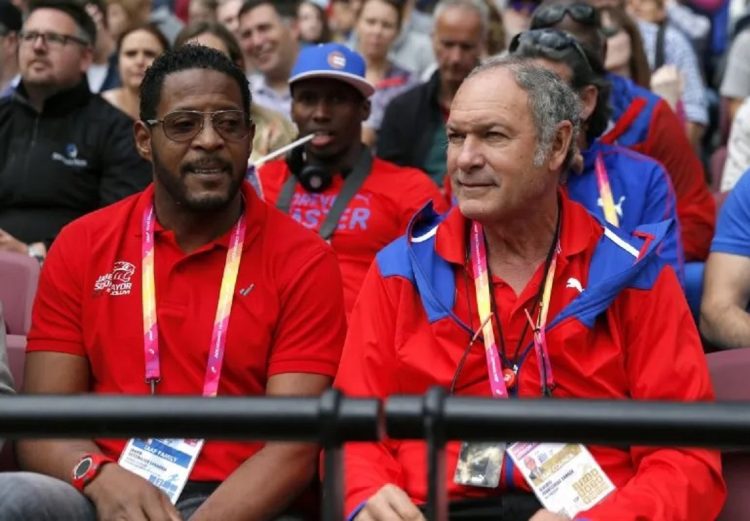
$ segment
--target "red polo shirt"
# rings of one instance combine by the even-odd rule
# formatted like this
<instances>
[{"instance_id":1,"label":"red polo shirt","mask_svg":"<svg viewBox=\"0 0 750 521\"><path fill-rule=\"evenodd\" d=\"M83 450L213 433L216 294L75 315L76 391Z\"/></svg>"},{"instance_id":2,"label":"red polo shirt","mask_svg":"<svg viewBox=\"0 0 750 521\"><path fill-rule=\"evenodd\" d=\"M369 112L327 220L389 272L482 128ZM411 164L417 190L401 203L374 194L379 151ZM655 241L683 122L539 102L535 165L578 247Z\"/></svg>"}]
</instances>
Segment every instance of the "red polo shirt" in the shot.
<instances>
[{"instance_id":1,"label":"red polo shirt","mask_svg":"<svg viewBox=\"0 0 750 521\"><path fill-rule=\"evenodd\" d=\"M228 326L225 353L218 394L238 396L264 395L269 376L294 372L335 376L345 332L345 321L339 269L333 252L323 241L259 199L246 183L243 187L247 228ZM143 192L81 218L63 229L50 251L41 276L28 343L28 351L52 351L87 357L91 366L91 393L141 395L150 393L144 381L144 341L141 288L141 226L144 209L153 200L153 185ZM162 379L156 394L201 395L211 336L231 231L187 255L177 246L173 232L155 224L155 285ZM259 443L222 442L207 440L190 479L220 481L263 446ZM126 440L96 440L104 454L118 458Z\"/></svg>"},{"instance_id":2,"label":"red polo shirt","mask_svg":"<svg viewBox=\"0 0 750 521\"><path fill-rule=\"evenodd\" d=\"M338 258L344 283L344 294L347 313L352 309L368 269L378 251L404 233L412 216L431 199L437 212L447 211L448 206L434 183L422 171L412 168L402 167L375 157L370 174L343 213L330 242ZM289 208L289 214L307 228L318 232L344 183L343 177L336 174L330 187L322 193L308 193L298 183ZM266 201L275 205L284 184L291 174L284 159L268 163L259 169L258 175Z\"/></svg>"}]
</instances>

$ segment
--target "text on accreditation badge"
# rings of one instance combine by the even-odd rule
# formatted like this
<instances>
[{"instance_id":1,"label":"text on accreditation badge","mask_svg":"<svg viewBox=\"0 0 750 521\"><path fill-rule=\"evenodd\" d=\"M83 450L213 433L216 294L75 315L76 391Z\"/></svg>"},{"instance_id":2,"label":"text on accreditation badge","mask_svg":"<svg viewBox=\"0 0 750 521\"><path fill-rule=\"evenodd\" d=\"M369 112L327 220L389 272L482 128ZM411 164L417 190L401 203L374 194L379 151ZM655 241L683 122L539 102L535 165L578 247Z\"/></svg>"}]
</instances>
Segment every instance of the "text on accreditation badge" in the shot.
<instances>
[{"instance_id":1,"label":"text on accreditation badge","mask_svg":"<svg viewBox=\"0 0 750 521\"><path fill-rule=\"evenodd\" d=\"M511 445L507 452L544 507L549 511L572 518L580 512L590 509L616 489L614 485L584 445L577 444L535 443L518 442Z\"/></svg>"},{"instance_id":2,"label":"text on accreditation badge","mask_svg":"<svg viewBox=\"0 0 750 521\"><path fill-rule=\"evenodd\" d=\"M175 504L186 484L203 445L203 440L197 439L159 439L155 438L143 439L134 438L129 440L118 461L119 465L145 479L165 493L173 504Z\"/></svg>"}]
</instances>

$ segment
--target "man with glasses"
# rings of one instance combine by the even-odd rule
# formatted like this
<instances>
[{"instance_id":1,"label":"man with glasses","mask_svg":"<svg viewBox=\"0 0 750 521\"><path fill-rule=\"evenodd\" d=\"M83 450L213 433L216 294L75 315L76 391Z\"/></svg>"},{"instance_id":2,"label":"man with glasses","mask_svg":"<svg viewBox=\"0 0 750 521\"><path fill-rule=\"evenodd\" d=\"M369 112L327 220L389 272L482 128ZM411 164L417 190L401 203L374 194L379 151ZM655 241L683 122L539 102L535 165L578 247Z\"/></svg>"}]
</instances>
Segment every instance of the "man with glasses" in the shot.
<instances>
[{"instance_id":1,"label":"man with glasses","mask_svg":"<svg viewBox=\"0 0 750 521\"><path fill-rule=\"evenodd\" d=\"M0 250L13 251L43 259L49 246L63 226L80 216L116 201L145 187L148 182L148 164L135 152L130 119L89 90L85 73L92 60L92 46L97 34L94 23L79 4L57 0L42 0L34 4L19 36L19 61L21 80L13 96L0 101Z\"/></svg>"},{"instance_id":2,"label":"man with glasses","mask_svg":"<svg viewBox=\"0 0 750 521\"><path fill-rule=\"evenodd\" d=\"M597 220L559 188L574 156L581 109L576 94L554 74L526 60L511 56L484 63L464 81L454 98L446 127L448 167L458 204L444 217L427 209L416 216L406 235L381 251L366 278L352 315L335 385L349 395L387 397L394 394L422 394L437 385L456 395L491 397L495 399L564 398L708 401L713 393L700 341L674 272L657 255L670 222L647 226L630 235ZM725 496L719 452L700 449L518 443L507 430L493 443L450 442L446 445L445 476L451 519L511 521L613 521L658 520L703 521L717 518ZM349 444L345 449L345 510L352 521L423 520L419 507L428 497L424 441L384 439L376 443Z\"/></svg>"},{"instance_id":3,"label":"man with glasses","mask_svg":"<svg viewBox=\"0 0 750 521\"><path fill-rule=\"evenodd\" d=\"M0 98L11 95L20 78L18 74L18 34L22 25L22 19L20 10L8 0L0 0Z\"/></svg>"},{"instance_id":4,"label":"man with glasses","mask_svg":"<svg viewBox=\"0 0 750 521\"><path fill-rule=\"evenodd\" d=\"M703 166L687 139L682 123L666 102L650 91L635 84L631 80L615 74L607 74L606 78L613 88L608 102L612 109L609 126L601 137L601 141L626 147L651 157L660 162L668 172L676 195L681 236L686 261L703 261L707 256L715 225L715 205L706 183ZM536 10L532 19L532 28L557 28L572 34L604 63L606 47L600 19L594 7L580 0L552 0Z\"/></svg>"},{"instance_id":5,"label":"man with glasses","mask_svg":"<svg viewBox=\"0 0 750 521\"><path fill-rule=\"evenodd\" d=\"M571 172L565 181L566 189L571 198L584 206L598 218L629 233L641 226L671 219L676 223L665 238L660 253L663 259L672 265L680 280L684 280L684 258L677 219L675 196L667 174L659 163L650 158L618 146L602 143L598 138L607 126L609 111L608 101L610 87L604 76L604 67L594 54L586 50L570 34L554 29L537 29L515 35L508 50L513 55L527 59L556 73L578 94L581 105L582 132L578 136L578 146L583 156L582 172Z\"/></svg>"},{"instance_id":6,"label":"man with glasses","mask_svg":"<svg viewBox=\"0 0 750 521\"><path fill-rule=\"evenodd\" d=\"M153 164L153 184L144 191L66 226L51 250L40 281L28 343L25 388L28 393L229 396L315 396L329 386L336 371L345 329L341 280L333 250L289 218L263 203L244 180L254 129L249 113L251 99L245 75L220 51L189 44L159 57L147 71L141 87L140 120L135 123L137 150ZM74 519L80 521L99 519L225 521L274 518L288 508L314 475L318 451L314 445L298 443L258 443L146 438L127 441L109 439L26 441L17 444L22 467L34 473L0 475L0 518L5 521Z\"/></svg>"}]
</instances>

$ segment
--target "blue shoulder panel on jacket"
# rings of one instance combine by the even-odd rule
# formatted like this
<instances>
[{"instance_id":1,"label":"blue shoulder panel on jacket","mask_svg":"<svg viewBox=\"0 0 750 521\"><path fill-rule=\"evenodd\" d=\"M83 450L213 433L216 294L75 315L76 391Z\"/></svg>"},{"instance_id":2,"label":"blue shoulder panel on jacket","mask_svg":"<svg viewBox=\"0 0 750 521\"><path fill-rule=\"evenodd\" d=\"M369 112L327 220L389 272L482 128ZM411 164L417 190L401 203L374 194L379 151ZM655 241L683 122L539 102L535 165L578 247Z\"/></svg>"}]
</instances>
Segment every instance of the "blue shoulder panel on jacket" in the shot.
<instances>
[{"instance_id":1,"label":"blue shoulder panel on jacket","mask_svg":"<svg viewBox=\"0 0 750 521\"><path fill-rule=\"evenodd\" d=\"M674 224L672 220L641 226L635 232L650 237L647 239L628 236L618 229L605 226L605 231L594 253L589 270L587 286L583 293L558 314L548 328L553 327L567 318L574 316L587 327L593 327L597 317L606 310L621 291L628 288L641 289L650 289L665 266L664 262L657 252L662 240ZM645 252L639 253L646 241L649 241Z\"/></svg>"},{"instance_id":2,"label":"blue shoulder panel on jacket","mask_svg":"<svg viewBox=\"0 0 750 521\"><path fill-rule=\"evenodd\" d=\"M627 147L636 145L645 141L648 135L649 127L654 110L660 99L656 94L636 84L629 79L612 74L611 73L608 77L612 84L612 92L610 98L610 104L613 110L612 120L617 121L622 116L633 101L637 98L642 98L646 100L647 104L629 126L617 139L617 144Z\"/></svg>"},{"instance_id":3,"label":"blue shoulder panel on jacket","mask_svg":"<svg viewBox=\"0 0 750 521\"><path fill-rule=\"evenodd\" d=\"M417 213L408 226L406 235L399 238L378 253L376 259L382 278L399 276L410 281L418 293L430 323L434 322L452 315L455 298L455 278L452 266L435 252L435 238L437 229L442 217L435 213L430 202L424 208Z\"/></svg>"}]
</instances>

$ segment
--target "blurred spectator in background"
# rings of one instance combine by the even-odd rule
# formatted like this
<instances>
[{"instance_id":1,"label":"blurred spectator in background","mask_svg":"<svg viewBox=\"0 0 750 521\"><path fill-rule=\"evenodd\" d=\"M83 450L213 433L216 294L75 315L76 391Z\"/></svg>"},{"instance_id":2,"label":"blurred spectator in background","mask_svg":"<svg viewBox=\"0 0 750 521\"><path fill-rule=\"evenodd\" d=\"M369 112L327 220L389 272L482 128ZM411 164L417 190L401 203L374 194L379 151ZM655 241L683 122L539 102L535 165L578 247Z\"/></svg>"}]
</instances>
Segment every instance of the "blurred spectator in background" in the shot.
<instances>
[{"instance_id":1,"label":"blurred spectator in background","mask_svg":"<svg viewBox=\"0 0 750 521\"><path fill-rule=\"evenodd\" d=\"M255 125L255 132L253 140L253 148L249 161L253 163L259 158L293 141L297 134L297 129L287 118L277 112L259 106L253 101L250 110L251 118ZM244 70L243 56L236 38L228 29L219 23L202 22L195 24L190 24L181 31L175 42L176 48L186 44L200 44L218 50L228 56L240 69Z\"/></svg>"},{"instance_id":2,"label":"blurred spectator in background","mask_svg":"<svg viewBox=\"0 0 750 521\"><path fill-rule=\"evenodd\" d=\"M291 97L288 86L289 75L296 59L299 49L295 2L288 0L246 0L239 11L240 33L240 43L244 52L250 59L250 65L256 72L249 78L254 102L260 105L290 117Z\"/></svg>"},{"instance_id":3,"label":"blurred spectator in background","mask_svg":"<svg viewBox=\"0 0 750 521\"><path fill-rule=\"evenodd\" d=\"M435 62L435 57L429 36L415 27L415 21L413 3L400 0L402 14L401 18L400 31L396 40L392 45L389 57L393 62L410 71L418 77L425 77L432 72Z\"/></svg>"},{"instance_id":4,"label":"blurred spectator in background","mask_svg":"<svg viewBox=\"0 0 750 521\"><path fill-rule=\"evenodd\" d=\"M720 192L726 192L732 190L739 180L750 166L750 99L746 98L734 115L727 144L727 155L721 176Z\"/></svg>"},{"instance_id":5,"label":"blurred spectator in background","mask_svg":"<svg viewBox=\"0 0 750 521\"><path fill-rule=\"evenodd\" d=\"M435 23L432 39L438 68L426 83L415 87L393 99L387 108L378 135L378 156L400 165L416 167L426 172L437 184L442 186L446 162L446 137L444 125L452 99L464 79L479 62L485 51L484 47L488 28L488 9L482 0L440 0L434 11Z\"/></svg>"},{"instance_id":6,"label":"blurred spectator in background","mask_svg":"<svg viewBox=\"0 0 750 521\"><path fill-rule=\"evenodd\" d=\"M18 65L18 33L22 26L22 19L20 10L8 0L0 0L0 98L10 95L20 79Z\"/></svg>"},{"instance_id":7,"label":"blurred spectator in background","mask_svg":"<svg viewBox=\"0 0 750 521\"><path fill-rule=\"evenodd\" d=\"M332 40L343 43L349 41L356 22L358 12L361 5L361 0L331 0L329 10L329 17L328 21L332 36Z\"/></svg>"},{"instance_id":8,"label":"blurred spectator in background","mask_svg":"<svg viewBox=\"0 0 750 521\"><path fill-rule=\"evenodd\" d=\"M366 80L375 87L375 92L371 98L371 112L362 129L362 138L364 143L371 146L375 144L377 131L381 125L385 109L390 101L395 97L417 83L414 75L389 59L389 52L399 33L402 20L402 2L398 0L364 0L356 23L356 49L366 61Z\"/></svg>"},{"instance_id":9,"label":"blurred spectator in background","mask_svg":"<svg viewBox=\"0 0 750 521\"><path fill-rule=\"evenodd\" d=\"M63 226L76 218L144 188L150 180L149 164L138 156L135 149L131 120L89 90L85 72L92 60L96 29L92 20L80 5L54 0L42 0L35 3L20 35L19 62L22 78L14 96L0 100L0 250L9 250L43 258L49 245Z\"/></svg>"},{"instance_id":10,"label":"blurred spectator in background","mask_svg":"<svg viewBox=\"0 0 750 521\"><path fill-rule=\"evenodd\" d=\"M750 28L746 28L735 37L731 45L727 60L724 76L720 88L720 92L721 96L727 99L727 110L730 123L734 118L736 113L742 103L750 94Z\"/></svg>"},{"instance_id":11,"label":"blurred spectator in background","mask_svg":"<svg viewBox=\"0 0 750 521\"><path fill-rule=\"evenodd\" d=\"M144 24L149 22L154 23L171 43L184 24L164 5L152 11L152 0L107 0L107 23L112 37L117 41L125 30L131 27Z\"/></svg>"},{"instance_id":12,"label":"blurred spectator in background","mask_svg":"<svg viewBox=\"0 0 750 521\"><path fill-rule=\"evenodd\" d=\"M203 22L210 22L218 20L216 12L217 8L217 0L190 0L188 8L188 19L190 23Z\"/></svg>"},{"instance_id":13,"label":"blurred spectator in background","mask_svg":"<svg viewBox=\"0 0 750 521\"><path fill-rule=\"evenodd\" d=\"M700 328L704 336L713 344L721 348L750 348L750 314L748 308L750 301L750 214L750 175L745 173L730 192L721 208L715 236L711 245L711 252L705 267L704 288L701 305Z\"/></svg>"},{"instance_id":14,"label":"blurred spectator in background","mask_svg":"<svg viewBox=\"0 0 750 521\"><path fill-rule=\"evenodd\" d=\"M503 19L505 28L506 48L511 39L517 34L526 30L530 27L531 16L534 11L540 4L540 0L504 0Z\"/></svg>"},{"instance_id":15,"label":"blurred spectator in background","mask_svg":"<svg viewBox=\"0 0 750 521\"><path fill-rule=\"evenodd\" d=\"M144 24L125 31L121 36L118 45L118 65L122 86L102 93L103 98L134 120L139 120L140 94L140 86L146 70L157 57L169 49L169 43L161 32L153 24Z\"/></svg>"},{"instance_id":16,"label":"blurred spectator in background","mask_svg":"<svg viewBox=\"0 0 750 521\"><path fill-rule=\"evenodd\" d=\"M299 40L302 45L325 43L331 41L331 35L328 26L326 14L324 10L319 4L312 0L303 0L298 3L297 8L297 21L299 32Z\"/></svg>"},{"instance_id":17,"label":"blurred spectator in background","mask_svg":"<svg viewBox=\"0 0 750 521\"><path fill-rule=\"evenodd\" d=\"M682 123L665 101L646 89L637 85L627 78L610 73L607 79L612 83L612 93L609 101L612 111L610 124L600 139L605 143L623 146L644 154L657 160L668 170L677 198L677 210L686 261L702 261L707 257L715 223L715 204L707 185L702 163L690 145ZM587 49L595 51L599 60L603 60L605 55L605 44L599 16L591 4L578 0L551 0L535 12L532 22L532 28L553 27L573 34Z\"/></svg>"},{"instance_id":18,"label":"blurred spectator in background","mask_svg":"<svg viewBox=\"0 0 750 521\"><path fill-rule=\"evenodd\" d=\"M626 78L630 78L635 84L646 89L650 88L651 73L640 32L636 23L622 8L615 6L600 7L602 29L607 39L606 48L605 68L610 72Z\"/></svg>"},{"instance_id":19,"label":"blurred spectator in background","mask_svg":"<svg viewBox=\"0 0 750 521\"><path fill-rule=\"evenodd\" d=\"M217 21L223 25L234 34L235 38L239 39L239 11L242 5L242 0L219 0L216 11Z\"/></svg>"},{"instance_id":20,"label":"blurred spectator in background","mask_svg":"<svg viewBox=\"0 0 750 521\"><path fill-rule=\"evenodd\" d=\"M668 100L675 109L678 99L684 111L685 127L688 138L695 150L699 150L701 138L708 122L708 101L700 64L691 43L684 34L667 22L663 0L628 0L628 8L638 21L638 25L643 39L644 47L652 72L651 87Z\"/></svg>"},{"instance_id":21,"label":"blurred spectator in background","mask_svg":"<svg viewBox=\"0 0 750 521\"><path fill-rule=\"evenodd\" d=\"M488 9L488 23L487 40L485 44L486 52L487 56L493 56L501 54L506 48L506 32L502 12L493 0L483 0Z\"/></svg>"},{"instance_id":22,"label":"blurred spectator in background","mask_svg":"<svg viewBox=\"0 0 750 521\"><path fill-rule=\"evenodd\" d=\"M91 92L101 92L120 86L120 79L117 67L117 61L116 42L109 31L106 13L107 9L104 0L91 0L84 3L85 9L94 22L97 30L97 37L94 47L92 64L86 72Z\"/></svg>"}]
</instances>

